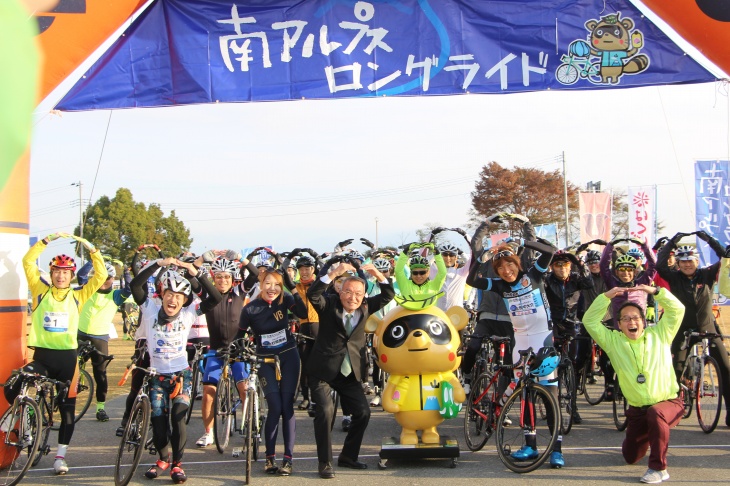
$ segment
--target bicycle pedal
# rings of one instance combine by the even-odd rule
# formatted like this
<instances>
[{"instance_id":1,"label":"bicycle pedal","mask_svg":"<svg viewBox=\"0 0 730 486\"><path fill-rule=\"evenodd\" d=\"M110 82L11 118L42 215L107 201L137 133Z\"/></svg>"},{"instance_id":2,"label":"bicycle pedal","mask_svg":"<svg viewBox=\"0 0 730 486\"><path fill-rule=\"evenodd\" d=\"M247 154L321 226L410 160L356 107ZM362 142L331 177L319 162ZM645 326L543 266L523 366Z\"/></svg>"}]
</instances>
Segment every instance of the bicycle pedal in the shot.
<instances>
[{"instance_id":1,"label":"bicycle pedal","mask_svg":"<svg viewBox=\"0 0 730 486\"><path fill-rule=\"evenodd\" d=\"M242 452L241 448L233 448L232 453L232 457L236 458L240 457L241 452Z\"/></svg>"}]
</instances>

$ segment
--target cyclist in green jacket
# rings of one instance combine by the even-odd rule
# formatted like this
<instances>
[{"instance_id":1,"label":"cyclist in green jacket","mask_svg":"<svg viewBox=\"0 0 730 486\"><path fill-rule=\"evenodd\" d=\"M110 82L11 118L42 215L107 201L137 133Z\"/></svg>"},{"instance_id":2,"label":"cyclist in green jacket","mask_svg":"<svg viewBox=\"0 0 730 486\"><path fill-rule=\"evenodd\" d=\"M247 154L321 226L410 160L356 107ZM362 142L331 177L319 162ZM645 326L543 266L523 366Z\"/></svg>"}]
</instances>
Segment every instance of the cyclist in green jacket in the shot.
<instances>
[{"instance_id":1,"label":"cyclist in green jacket","mask_svg":"<svg viewBox=\"0 0 730 486\"><path fill-rule=\"evenodd\" d=\"M678 424L685 410L672 364L671 344L681 324L685 311L684 305L666 289L641 284L634 287L615 287L597 297L584 316L584 325L598 345L607 353L616 372L621 390L629 405L626 415L628 422L622 452L627 463L634 464L644 457L650 447L649 468L639 481L654 484L669 479L666 456L669 442L670 429ZM654 295L657 301L664 309L663 317L656 326L646 328L646 317L640 305L627 299L614 316L621 330L607 329L601 322L612 299L630 292L641 292Z\"/></svg>"},{"instance_id":2,"label":"cyclist in green jacket","mask_svg":"<svg viewBox=\"0 0 730 486\"><path fill-rule=\"evenodd\" d=\"M402 296L407 297L418 295L430 295L434 296L439 293L446 279L447 271L443 258L433 243L411 243L408 248L408 256L405 252L401 252L396 262L394 275ZM434 254L434 262L437 269L437 273L433 280L429 280L430 263L427 258L413 252L425 248L429 248ZM410 278L407 277L405 270L407 264L410 269Z\"/></svg>"}]
</instances>

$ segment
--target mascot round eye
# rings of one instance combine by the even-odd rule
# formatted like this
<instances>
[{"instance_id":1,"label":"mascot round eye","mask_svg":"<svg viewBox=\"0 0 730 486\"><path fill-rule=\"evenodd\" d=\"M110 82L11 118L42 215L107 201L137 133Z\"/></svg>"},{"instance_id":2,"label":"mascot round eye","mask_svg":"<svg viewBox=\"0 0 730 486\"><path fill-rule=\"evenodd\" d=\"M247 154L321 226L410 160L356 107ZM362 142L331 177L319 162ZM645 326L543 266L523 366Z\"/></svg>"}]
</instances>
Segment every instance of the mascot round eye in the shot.
<instances>
[{"instance_id":1,"label":"mascot round eye","mask_svg":"<svg viewBox=\"0 0 730 486\"><path fill-rule=\"evenodd\" d=\"M604 31L601 29L599 29L595 31L595 35L600 38L601 37L604 35Z\"/></svg>"},{"instance_id":2,"label":"mascot round eye","mask_svg":"<svg viewBox=\"0 0 730 486\"><path fill-rule=\"evenodd\" d=\"M621 32L619 28L615 28L613 32L613 35L618 38L619 37L621 36Z\"/></svg>"},{"instance_id":3,"label":"mascot round eye","mask_svg":"<svg viewBox=\"0 0 730 486\"><path fill-rule=\"evenodd\" d=\"M432 336L440 336L443 332L444 331L443 327L441 323L437 321L433 321L428 324L429 332Z\"/></svg>"},{"instance_id":4,"label":"mascot round eye","mask_svg":"<svg viewBox=\"0 0 730 486\"><path fill-rule=\"evenodd\" d=\"M405 334L405 330L403 326L401 325L396 325L391 329L390 333L392 338L397 339L402 339Z\"/></svg>"}]
</instances>

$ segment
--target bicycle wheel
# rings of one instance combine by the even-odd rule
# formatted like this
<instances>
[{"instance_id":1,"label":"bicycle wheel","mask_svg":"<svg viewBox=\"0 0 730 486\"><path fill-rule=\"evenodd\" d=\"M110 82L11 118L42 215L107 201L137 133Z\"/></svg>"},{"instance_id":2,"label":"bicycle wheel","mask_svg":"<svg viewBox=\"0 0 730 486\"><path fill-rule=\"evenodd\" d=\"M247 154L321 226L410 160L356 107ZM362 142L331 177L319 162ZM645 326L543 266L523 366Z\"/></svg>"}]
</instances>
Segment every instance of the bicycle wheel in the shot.
<instances>
[{"instance_id":1,"label":"bicycle wheel","mask_svg":"<svg viewBox=\"0 0 730 486\"><path fill-rule=\"evenodd\" d=\"M3 415L0 419L0 486L9 486L18 484L30 467L38 452L39 442L39 432L41 428L41 414L35 401L29 397L23 397L17 400Z\"/></svg>"},{"instance_id":2,"label":"bicycle wheel","mask_svg":"<svg viewBox=\"0 0 730 486\"><path fill-rule=\"evenodd\" d=\"M619 385L618 377L614 374L614 399L612 405L612 412L614 423L618 431L624 431L626 428L628 419L626 415L626 412L628 408L628 404L623 394Z\"/></svg>"},{"instance_id":3,"label":"bicycle wheel","mask_svg":"<svg viewBox=\"0 0 730 486\"><path fill-rule=\"evenodd\" d=\"M472 385L471 390L465 405L464 428L464 434L467 447L472 451L478 451L482 449L494 431L494 425L495 421L494 414L495 413L493 399L496 398L494 390L488 390L492 379L492 374L484 373L477 378ZM496 381L491 385L496 391Z\"/></svg>"},{"instance_id":4,"label":"bicycle wheel","mask_svg":"<svg viewBox=\"0 0 730 486\"><path fill-rule=\"evenodd\" d=\"M190 401L186 415L185 422L187 424L189 423L197 396L198 388L200 380L200 371L198 366L197 361L193 362L192 379L192 387L191 392Z\"/></svg>"},{"instance_id":5,"label":"bicycle wheel","mask_svg":"<svg viewBox=\"0 0 730 486\"><path fill-rule=\"evenodd\" d=\"M558 390L559 404L561 412L561 433L567 435L572 428L573 420L573 415L576 405L576 380L573 366L571 361L566 358L561 363L558 369Z\"/></svg>"},{"instance_id":6,"label":"bicycle wheel","mask_svg":"<svg viewBox=\"0 0 730 486\"><path fill-rule=\"evenodd\" d=\"M703 431L708 434L714 431L718 423L720 417L722 405L722 396L721 391L722 387L721 378L718 365L715 359L709 356L704 359L704 363L697 381L696 390L696 405L698 422Z\"/></svg>"},{"instance_id":7,"label":"bicycle wheel","mask_svg":"<svg viewBox=\"0 0 730 486\"><path fill-rule=\"evenodd\" d=\"M37 466L43 455L50 453L50 447L48 444L51 428L53 421L53 404L50 395L47 393L42 393L37 403L41 418L41 431L39 439L39 445L37 453L32 463L32 467Z\"/></svg>"},{"instance_id":8,"label":"bicycle wheel","mask_svg":"<svg viewBox=\"0 0 730 486\"><path fill-rule=\"evenodd\" d=\"M258 383L257 388L257 398L255 404L254 414L258 414L258 421L253 432L253 460L258 461L260 445L262 440L264 426L268 413L268 405L265 399L263 389Z\"/></svg>"},{"instance_id":9,"label":"bicycle wheel","mask_svg":"<svg viewBox=\"0 0 730 486\"><path fill-rule=\"evenodd\" d=\"M89 408L94 396L95 385L92 376L84 369L79 369L79 379L77 389L76 406L76 410L74 418L74 423L77 423L83 416Z\"/></svg>"},{"instance_id":10,"label":"bicycle wheel","mask_svg":"<svg viewBox=\"0 0 730 486\"><path fill-rule=\"evenodd\" d=\"M523 412L523 386L519 387L509 398L502 409L497 421L496 436L498 454L503 464L511 470L518 473L526 473L534 470L541 466L548 458L554 446L560 431L560 416L557 402L552 394L544 386L537 384L530 384L526 393L527 399L525 409L532 412L526 415ZM516 461L511 454L526 445L525 439L527 434L534 435L538 449L538 453L535 458L523 461ZM550 420L543 420L536 416L535 403L540 399L547 408L553 407ZM509 426L504 422L509 413L514 418L519 417L520 426ZM528 423L530 414L534 418L533 423Z\"/></svg>"},{"instance_id":11,"label":"bicycle wheel","mask_svg":"<svg viewBox=\"0 0 730 486\"><path fill-rule=\"evenodd\" d=\"M228 444L230 436L232 417L232 407L231 384L230 380L221 378L216 389L214 404L214 438L217 449L219 453L223 454Z\"/></svg>"},{"instance_id":12,"label":"bicycle wheel","mask_svg":"<svg viewBox=\"0 0 730 486\"><path fill-rule=\"evenodd\" d=\"M684 366L680 380L680 385L684 390L684 413L682 418L686 419L691 416L697 389L697 381L700 373L701 363L699 356L695 355L688 356Z\"/></svg>"},{"instance_id":13,"label":"bicycle wheel","mask_svg":"<svg viewBox=\"0 0 730 486\"><path fill-rule=\"evenodd\" d=\"M247 391L247 401L249 405L247 408L246 421L248 425L246 428L245 440L246 454L246 460L245 473L246 471L245 483L250 485L251 477L252 461L254 456L255 438L253 432L253 430L256 424L256 414L255 398L256 391L251 389Z\"/></svg>"},{"instance_id":14,"label":"bicycle wheel","mask_svg":"<svg viewBox=\"0 0 730 486\"><path fill-rule=\"evenodd\" d=\"M146 446L151 414L149 399L145 396L135 401L127 424L120 442L116 459L114 480L116 486L126 486L132 478L139 464L142 452Z\"/></svg>"},{"instance_id":15,"label":"bicycle wheel","mask_svg":"<svg viewBox=\"0 0 730 486\"><path fill-rule=\"evenodd\" d=\"M556 71L556 77L561 84L569 85L573 84L577 81L579 76L578 71L574 66L567 64L561 64Z\"/></svg>"},{"instance_id":16,"label":"bicycle wheel","mask_svg":"<svg viewBox=\"0 0 730 486\"><path fill-rule=\"evenodd\" d=\"M595 363L588 361L581 371L580 381L581 385L581 389L588 404L593 406L597 405L603 401L605 394L605 378L603 373Z\"/></svg>"}]
</instances>

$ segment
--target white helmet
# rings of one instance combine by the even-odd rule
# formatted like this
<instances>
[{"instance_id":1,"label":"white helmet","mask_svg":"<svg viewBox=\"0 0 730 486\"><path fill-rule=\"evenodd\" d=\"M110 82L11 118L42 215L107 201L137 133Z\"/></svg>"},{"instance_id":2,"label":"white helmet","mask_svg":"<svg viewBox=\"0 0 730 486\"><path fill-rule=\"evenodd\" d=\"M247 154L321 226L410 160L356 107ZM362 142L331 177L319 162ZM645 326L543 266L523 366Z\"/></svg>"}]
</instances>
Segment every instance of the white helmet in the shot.
<instances>
[{"instance_id":1,"label":"white helmet","mask_svg":"<svg viewBox=\"0 0 730 486\"><path fill-rule=\"evenodd\" d=\"M187 296L191 296L192 289L189 281L185 278L175 271L167 270L160 276L160 280L162 291L167 290L171 290L172 292L181 293Z\"/></svg>"},{"instance_id":2,"label":"white helmet","mask_svg":"<svg viewBox=\"0 0 730 486\"><path fill-rule=\"evenodd\" d=\"M220 273L229 273L233 277L237 270L238 266L234 261L228 260L224 258L219 258L213 262L211 266L211 270L214 275Z\"/></svg>"},{"instance_id":3,"label":"white helmet","mask_svg":"<svg viewBox=\"0 0 730 486\"><path fill-rule=\"evenodd\" d=\"M374 259L373 264L378 271L390 271L391 269L391 264L389 260L383 258L379 258L375 260Z\"/></svg>"},{"instance_id":4,"label":"white helmet","mask_svg":"<svg viewBox=\"0 0 730 486\"><path fill-rule=\"evenodd\" d=\"M452 253L458 255L459 251L458 247L450 243L444 243L438 247L440 253Z\"/></svg>"}]
</instances>

